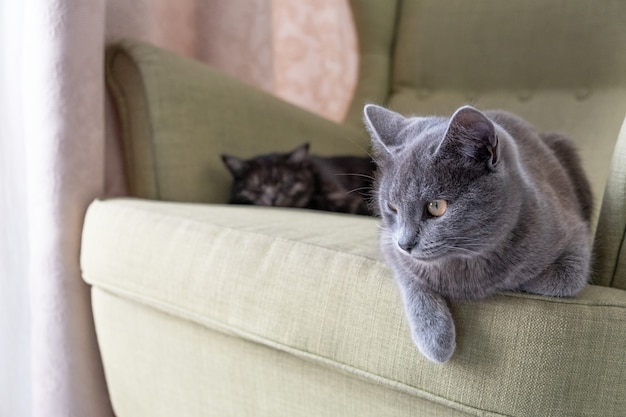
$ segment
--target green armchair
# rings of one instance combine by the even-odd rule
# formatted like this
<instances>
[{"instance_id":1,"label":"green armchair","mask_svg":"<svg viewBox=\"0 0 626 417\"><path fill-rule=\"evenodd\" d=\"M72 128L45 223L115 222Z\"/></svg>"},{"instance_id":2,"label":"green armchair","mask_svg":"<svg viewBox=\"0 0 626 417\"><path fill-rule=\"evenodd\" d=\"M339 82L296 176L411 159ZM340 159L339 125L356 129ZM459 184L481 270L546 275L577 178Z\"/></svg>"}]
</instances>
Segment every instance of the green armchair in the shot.
<instances>
[{"instance_id":1,"label":"green armchair","mask_svg":"<svg viewBox=\"0 0 626 417\"><path fill-rule=\"evenodd\" d=\"M84 279L91 285L94 318L112 404L118 417L229 415L253 416L442 415L624 415L626 404L626 256L626 125L626 3L618 1L595 2L558 0L525 2L412 0L394 1L352 0L352 8L360 42L360 73L355 98L344 124L330 122L231 79L214 70L146 44L127 40L111 48L107 55L106 79L121 121L125 159L132 197L94 201L85 220L81 261ZM404 113L448 114L466 102L481 108L503 108L521 115L543 130L560 130L576 138L597 197L594 283L572 300L513 293L451 305L458 331L457 351L448 364L438 366L426 360L412 343L395 281L377 253L377 219L312 211L226 205L230 178L218 155L225 152L244 156L290 148L308 140L317 154L366 153L369 144L361 122L361 109L366 102L382 103Z\"/></svg>"}]
</instances>

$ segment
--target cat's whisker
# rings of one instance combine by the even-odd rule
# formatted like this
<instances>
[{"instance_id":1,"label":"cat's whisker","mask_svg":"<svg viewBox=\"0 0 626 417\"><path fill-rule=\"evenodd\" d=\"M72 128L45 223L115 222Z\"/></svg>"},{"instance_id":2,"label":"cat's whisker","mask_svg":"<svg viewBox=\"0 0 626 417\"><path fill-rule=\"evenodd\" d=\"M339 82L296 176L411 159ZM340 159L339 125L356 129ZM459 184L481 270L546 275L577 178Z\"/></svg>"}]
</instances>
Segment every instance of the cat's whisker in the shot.
<instances>
[{"instance_id":1,"label":"cat's whisker","mask_svg":"<svg viewBox=\"0 0 626 417\"><path fill-rule=\"evenodd\" d=\"M476 251L466 248L457 246L447 245L442 245L437 247L438 250L441 249L453 251L457 251L472 255L480 255L480 252Z\"/></svg>"},{"instance_id":2,"label":"cat's whisker","mask_svg":"<svg viewBox=\"0 0 626 417\"><path fill-rule=\"evenodd\" d=\"M374 177L366 174L356 173L336 173L333 175L338 176L353 176L365 178L374 181L375 179Z\"/></svg>"},{"instance_id":3,"label":"cat's whisker","mask_svg":"<svg viewBox=\"0 0 626 417\"><path fill-rule=\"evenodd\" d=\"M455 244L459 245L468 246L483 246L483 244L478 241L474 238L468 237L456 237L452 239L447 240L451 243L449 244L455 245Z\"/></svg>"},{"instance_id":4,"label":"cat's whisker","mask_svg":"<svg viewBox=\"0 0 626 417\"><path fill-rule=\"evenodd\" d=\"M359 188L353 189L346 192L346 194L349 194L355 192L364 191L368 191L372 189L369 187L361 187Z\"/></svg>"},{"instance_id":5,"label":"cat's whisker","mask_svg":"<svg viewBox=\"0 0 626 417\"><path fill-rule=\"evenodd\" d=\"M364 147L356 140L349 137L346 137L346 140L350 142L366 154L372 159L373 159L373 157L370 153L368 149Z\"/></svg>"},{"instance_id":6,"label":"cat's whisker","mask_svg":"<svg viewBox=\"0 0 626 417\"><path fill-rule=\"evenodd\" d=\"M484 245L479 243L472 243L464 242L466 243L460 242L455 242L456 244L451 246L458 247L456 246L469 247L475 247L480 248L484 247Z\"/></svg>"}]
</instances>

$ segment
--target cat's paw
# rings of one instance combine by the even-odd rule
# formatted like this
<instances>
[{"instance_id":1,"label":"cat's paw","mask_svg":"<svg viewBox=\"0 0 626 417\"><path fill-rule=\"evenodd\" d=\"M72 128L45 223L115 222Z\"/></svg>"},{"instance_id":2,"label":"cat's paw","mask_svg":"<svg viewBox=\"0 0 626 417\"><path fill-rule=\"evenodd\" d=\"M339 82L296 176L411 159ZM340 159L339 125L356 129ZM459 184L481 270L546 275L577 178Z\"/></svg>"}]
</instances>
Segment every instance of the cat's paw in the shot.
<instances>
[{"instance_id":1,"label":"cat's paw","mask_svg":"<svg viewBox=\"0 0 626 417\"><path fill-rule=\"evenodd\" d=\"M418 285L412 279L399 281L405 303L405 309L409 323L413 340L423 355L433 362L444 363L448 361L455 351L456 343L455 327L452 316L446 301L442 296Z\"/></svg>"},{"instance_id":2,"label":"cat's paw","mask_svg":"<svg viewBox=\"0 0 626 417\"><path fill-rule=\"evenodd\" d=\"M439 317L432 319L428 319L419 325L419 329L415 329L412 333L413 339L422 354L433 362L442 364L448 361L454 353L456 346L456 342L455 327L451 317L448 312L448 317Z\"/></svg>"}]
</instances>

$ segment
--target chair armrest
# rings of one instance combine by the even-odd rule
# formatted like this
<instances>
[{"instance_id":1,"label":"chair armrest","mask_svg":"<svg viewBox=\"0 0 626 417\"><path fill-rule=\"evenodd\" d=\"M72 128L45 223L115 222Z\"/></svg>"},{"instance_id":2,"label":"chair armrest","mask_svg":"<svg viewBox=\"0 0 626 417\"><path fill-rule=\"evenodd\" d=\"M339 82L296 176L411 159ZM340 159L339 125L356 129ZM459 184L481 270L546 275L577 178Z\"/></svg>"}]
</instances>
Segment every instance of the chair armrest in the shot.
<instances>
[{"instance_id":1,"label":"chair armrest","mask_svg":"<svg viewBox=\"0 0 626 417\"><path fill-rule=\"evenodd\" d=\"M620 131L615 147L609 174L603 198L595 239L596 270L594 276L594 281L601 285L610 286L626 290L626 242L626 118Z\"/></svg>"},{"instance_id":2,"label":"chair armrest","mask_svg":"<svg viewBox=\"0 0 626 417\"><path fill-rule=\"evenodd\" d=\"M106 66L107 83L119 116L127 170L131 194L143 198L180 201L223 202L227 201L230 179L229 174L223 167L219 155L225 152L247 157L262 153L292 149L304 142L311 142L313 153L324 154L339 153L366 154L367 140L364 130L332 122L289 104L269 94L231 78L212 68L143 43L127 40L108 48Z\"/></svg>"}]
</instances>

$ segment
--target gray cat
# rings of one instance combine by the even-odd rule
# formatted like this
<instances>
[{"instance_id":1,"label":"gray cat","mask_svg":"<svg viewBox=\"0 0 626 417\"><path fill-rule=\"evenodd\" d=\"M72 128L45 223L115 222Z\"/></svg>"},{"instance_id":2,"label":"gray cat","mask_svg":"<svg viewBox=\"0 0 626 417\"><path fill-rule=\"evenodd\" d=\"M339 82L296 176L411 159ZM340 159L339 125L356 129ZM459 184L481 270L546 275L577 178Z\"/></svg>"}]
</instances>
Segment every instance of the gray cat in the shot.
<instances>
[{"instance_id":1,"label":"gray cat","mask_svg":"<svg viewBox=\"0 0 626 417\"><path fill-rule=\"evenodd\" d=\"M560 134L541 134L520 118L502 111L481 112L469 106L458 109L451 118L433 117L417 117L409 118L375 105L367 105L364 110L365 122L370 134L378 167L376 188L379 212L382 217L381 251L393 271L401 291L413 339L422 353L430 360L439 363L447 362L455 351L455 326L446 300L476 299L509 290L561 297L574 296L587 284L590 269L592 194L578 156L570 140Z\"/></svg>"}]
</instances>

